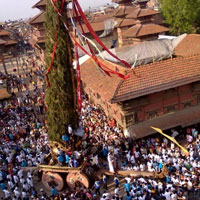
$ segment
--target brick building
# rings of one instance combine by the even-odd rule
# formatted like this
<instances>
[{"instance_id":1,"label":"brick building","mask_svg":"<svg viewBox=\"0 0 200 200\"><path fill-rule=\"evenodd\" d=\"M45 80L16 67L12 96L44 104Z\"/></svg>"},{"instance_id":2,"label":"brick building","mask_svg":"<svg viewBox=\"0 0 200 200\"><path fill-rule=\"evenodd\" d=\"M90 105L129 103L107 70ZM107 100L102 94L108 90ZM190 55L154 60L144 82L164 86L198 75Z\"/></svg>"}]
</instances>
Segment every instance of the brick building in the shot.
<instances>
[{"instance_id":1,"label":"brick building","mask_svg":"<svg viewBox=\"0 0 200 200\"><path fill-rule=\"evenodd\" d=\"M124 129L125 134L130 136L135 139L143 137L155 132L149 128L152 126L158 127L164 130L178 126L186 126L200 122L200 63L199 46L193 46L195 41L200 43L200 35L187 35L176 48L174 52L174 58L139 66L134 69L136 76L132 70L116 64L103 60L107 67L114 69L118 68L119 72L130 75L130 79L123 80L116 76L109 77L104 75L95 67L93 62L90 59L81 65L81 77L84 90L89 95L90 100L100 105L108 116L115 119Z\"/></svg>"},{"instance_id":2,"label":"brick building","mask_svg":"<svg viewBox=\"0 0 200 200\"><path fill-rule=\"evenodd\" d=\"M3 46L1 49L5 50L4 51L3 53L13 52L16 49L17 41L14 40L10 38L11 33L4 29L2 25L0 25L0 41L1 39L0 45L4 45Z\"/></svg>"},{"instance_id":3,"label":"brick building","mask_svg":"<svg viewBox=\"0 0 200 200\"><path fill-rule=\"evenodd\" d=\"M99 12L91 13L85 12L90 23L97 35L100 36L104 33L105 29L105 25L106 21L113 20L114 27L112 31L108 34L101 38L102 42L109 48L113 47L113 43L116 43L116 46L124 46L132 44L141 42L147 40L157 39L159 34L164 34L169 31L169 29L161 25L162 23L161 17L159 12L151 9L147 8L147 1L138 1L137 4L132 4L132 0L113 0L114 2L119 4L118 8L114 9L109 8L105 9L103 13ZM32 7L40 10L40 13L36 16L32 18L29 22L33 27L33 35L30 41L33 47L44 49L45 35L45 30L44 26L45 18L45 14L46 0L41 0ZM90 32L83 23L83 27L86 37L93 39ZM81 30L80 26L77 27ZM73 16L72 12L70 16ZM68 0L69 2L72 0ZM134 29L134 31L131 30Z\"/></svg>"}]
</instances>

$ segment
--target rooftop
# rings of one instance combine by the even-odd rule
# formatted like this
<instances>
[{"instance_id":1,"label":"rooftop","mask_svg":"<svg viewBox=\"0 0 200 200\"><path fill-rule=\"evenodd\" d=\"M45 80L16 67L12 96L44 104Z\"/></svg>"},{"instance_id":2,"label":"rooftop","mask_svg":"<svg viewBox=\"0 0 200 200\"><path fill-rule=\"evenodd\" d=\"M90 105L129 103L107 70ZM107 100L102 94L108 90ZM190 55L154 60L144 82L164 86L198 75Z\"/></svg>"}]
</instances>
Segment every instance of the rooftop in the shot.
<instances>
[{"instance_id":1,"label":"rooftop","mask_svg":"<svg viewBox=\"0 0 200 200\"><path fill-rule=\"evenodd\" d=\"M33 4L32 8L38 8L43 7L47 5L47 0L42 0L38 1L34 6ZM64 0L67 2L71 2L73 0Z\"/></svg>"},{"instance_id":2,"label":"rooftop","mask_svg":"<svg viewBox=\"0 0 200 200\"><path fill-rule=\"evenodd\" d=\"M7 42L1 39L0 40L0 45L1 45L6 43Z\"/></svg>"},{"instance_id":3,"label":"rooftop","mask_svg":"<svg viewBox=\"0 0 200 200\"><path fill-rule=\"evenodd\" d=\"M44 23L45 21L45 12L43 11L41 12L29 20L28 23L32 25L40 23Z\"/></svg>"},{"instance_id":4,"label":"rooftop","mask_svg":"<svg viewBox=\"0 0 200 200\"><path fill-rule=\"evenodd\" d=\"M137 24L133 26L127 30L122 33L123 36L126 37L140 37L142 36L155 34L169 31L169 29L163 26L155 24Z\"/></svg>"},{"instance_id":5,"label":"rooftop","mask_svg":"<svg viewBox=\"0 0 200 200\"><path fill-rule=\"evenodd\" d=\"M123 80L116 76L109 77L102 74L95 66L91 59L82 64L81 73L82 81L85 82L87 86L97 93L99 93L104 100L111 101L112 103L119 102L161 91L191 83L196 81L200 81L200 55L194 55L196 56L173 58L175 59L169 59L141 66L134 69L136 76L132 70L128 69L123 73L127 73L131 76L127 80ZM106 61L103 62L107 67L111 68L115 68L116 64Z\"/></svg>"},{"instance_id":6,"label":"rooftop","mask_svg":"<svg viewBox=\"0 0 200 200\"><path fill-rule=\"evenodd\" d=\"M47 2L47 0L40 0L40 1L36 3L36 4L31 7L33 8L37 8L42 6L46 6Z\"/></svg>"},{"instance_id":7,"label":"rooftop","mask_svg":"<svg viewBox=\"0 0 200 200\"><path fill-rule=\"evenodd\" d=\"M186 36L175 49L174 52L175 55L178 56L188 56L197 54L197 51L200 55L200 34L190 34Z\"/></svg>"},{"instance_id":8,"label":"rooftop","mask_svg":"<svg viewBox=\"0 0 200 200\"><path fill-rule=\"evenodd\" d=\"M10 34L11 33L5 30L0 30L0 36L9 36Z\"/></svg>"}]
</instances>

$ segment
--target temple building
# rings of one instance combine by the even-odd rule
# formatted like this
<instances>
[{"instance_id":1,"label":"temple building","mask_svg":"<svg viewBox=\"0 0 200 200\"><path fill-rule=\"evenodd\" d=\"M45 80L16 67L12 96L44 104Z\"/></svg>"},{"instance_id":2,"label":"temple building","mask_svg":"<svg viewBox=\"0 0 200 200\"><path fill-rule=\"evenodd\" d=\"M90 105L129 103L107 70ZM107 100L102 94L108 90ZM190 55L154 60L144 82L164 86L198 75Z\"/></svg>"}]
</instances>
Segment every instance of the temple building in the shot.
<instances>
[{"instance_id":1,"label":"temple building","mask_svg":"<svg viewBox=\"0 0 200 200\"><path fill-rule=\"evenodd\" d=\"M159 12L148 8L147 4L148 0L142 1L137 1L133 4L132 0L114 0L112 1L118 4L118 8L107 8L102 11L104 12L85 12L85 16L86 15L92 27L96 33L101 39L104 44L109 48L124 46L128 45L137 44L143 41L157 39L159 34L164 34L170 30L162 25L162 20ZM45 35L45 30L44 26L45 18L45 14L46 0L41 0L32 7L40 10L40 13L36 16L32 18L29 22L33 27L33 35L30 41L33 47L36 47L40 49L44 49ZM85 24L82 24L84 32L86 37L93 39L90 32L87 28ZM79 30L81 30L80 24L78 26ZM100 49L100 47L96 42L96 44ZM71 12L70 14L72 17L73 15ZM74 31L73 27L71 30Z\"/></svg>"},{"instance_id":2,"label":"temple building","mask_svg":"<svg viewBox=\"0 0 200 200\"><path fill-rule=\"evenodd\" d=\"M11 39L10 35L11 37L11 33L4 29L2 25L0 25L0 41L1 51L3 51L3 53L7 53L6 54L10 52L13 53L11 52L15 51L17 45L17 41L16 41L12 39Z\"/></svg>"},{"instance_id":3,"label":"temple building","mask_svg":"<svg viewBox=\"0 0 200 200\"><path fill-rule=\"evenodd\" d=\"M183 127L198 123L200 122L200 58L199 51L200 46L194 44L200 44L200 35L191 34L186 36L185 35L178 38L179 41L174 48L173 52L169 54L168 58L162 59L155 61L154 58L149 62L149 56L145 62L143 57L140 63L138 60L138 65L131 69L107 60L101 60L109 68L130 76L128 79L124 80L115 75L111 77L106 76L99 71L94 64L91 59L89 59L81 65L81 75L84 91L88 94L90 101L101 106L107 116L115 119L118 124L122 126L126 135L134 139L135 139L147 136L155 132L150 126L158 127L164 130L178 126L182 126ZM153 42L144 42L143 44L148 44ZM136 46L140 49L140 45L134 45ZM131 48L128 53L131 54ZM161 41L157 40L156 44Z\"/></svg>"}]
</instances>

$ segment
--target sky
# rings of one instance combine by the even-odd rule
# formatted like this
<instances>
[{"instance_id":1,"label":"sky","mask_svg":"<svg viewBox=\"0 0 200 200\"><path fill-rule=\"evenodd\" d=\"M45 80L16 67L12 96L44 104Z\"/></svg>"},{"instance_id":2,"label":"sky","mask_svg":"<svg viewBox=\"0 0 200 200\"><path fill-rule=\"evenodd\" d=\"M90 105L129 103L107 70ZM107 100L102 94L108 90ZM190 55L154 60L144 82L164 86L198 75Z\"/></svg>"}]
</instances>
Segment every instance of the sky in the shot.
<instances>
[{"instance_id":1,"label":"sky","mask_svg":"<svg viewBox=\"0 0 200 200\"><path fill-rule=\"evenodd\" d=\"M6 21L8 20L25 19L32 17L38 13L40 11L37 9L33 9L32 6L40 0L0 0L0 22ZM85 9L89 7L97 7L103 5L107 3L111 3L111 0L79 0L79 2L81 5L83 9Z\"/></svg>"}]
</instances>

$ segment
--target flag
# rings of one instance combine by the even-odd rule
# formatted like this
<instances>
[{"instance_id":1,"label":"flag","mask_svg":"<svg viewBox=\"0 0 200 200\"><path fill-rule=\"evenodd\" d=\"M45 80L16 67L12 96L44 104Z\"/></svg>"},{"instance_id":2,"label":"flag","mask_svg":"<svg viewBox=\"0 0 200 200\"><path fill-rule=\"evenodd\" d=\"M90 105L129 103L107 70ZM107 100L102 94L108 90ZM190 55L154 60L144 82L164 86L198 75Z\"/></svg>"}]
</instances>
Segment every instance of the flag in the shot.
<instances>
[{"instance_id":1,"label":"flag","mask_svg":"<svg viewBox=\"0 0 200 200\"><path fill-rule=\"evenodd\" d=\"M167 138L173 142L180 148L184 151L183 152L187 153L186 154L187 157L189 154L189 152L182 146L176 141L176 139L164 133L163 133L161 129L157 128L151 126L152 130L153 129Z\"/></svg>"}]
</instances>

